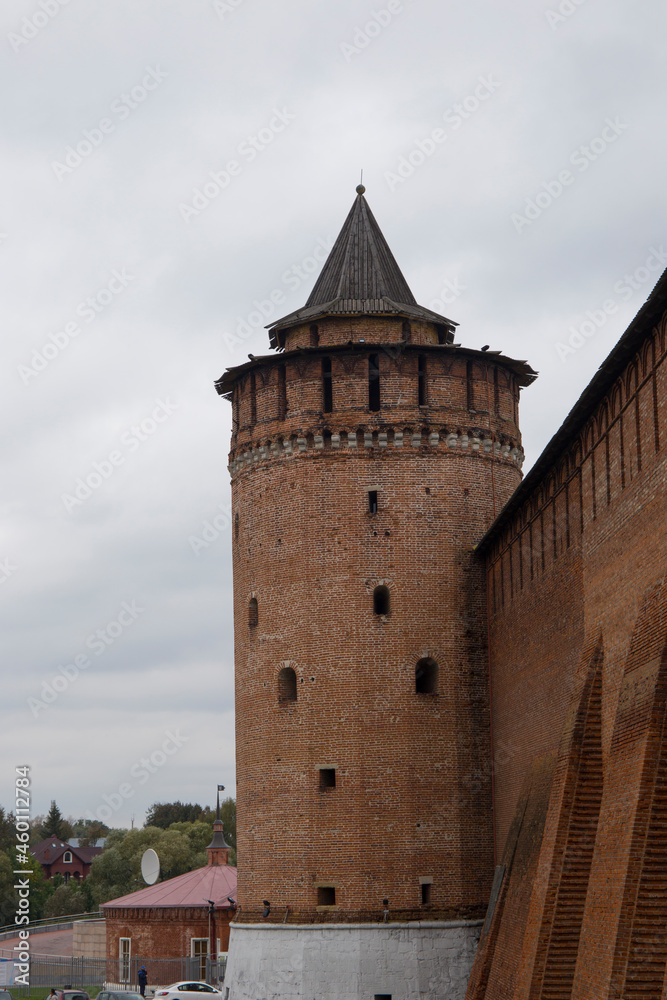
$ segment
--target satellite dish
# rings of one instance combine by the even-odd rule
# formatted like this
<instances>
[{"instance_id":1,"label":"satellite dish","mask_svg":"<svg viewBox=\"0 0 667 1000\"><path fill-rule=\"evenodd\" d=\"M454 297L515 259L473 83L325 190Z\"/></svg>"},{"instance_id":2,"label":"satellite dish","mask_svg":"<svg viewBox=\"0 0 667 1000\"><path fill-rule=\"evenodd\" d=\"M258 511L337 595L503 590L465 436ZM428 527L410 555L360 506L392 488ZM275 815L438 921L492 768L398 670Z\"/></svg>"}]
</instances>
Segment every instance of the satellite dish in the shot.
<instances>
[{"instance_id":1,"label":"satellite dish","mask_svg":"<svg viewBox=\"0 0 667 1000\"><path fill-rule=\"evenodd\" d=\"M155 850L149 848L143 854L141 862L141 873L144 880L148 885L152 885L157 882L160 874L160 865L158 856Z\"/></svg>"}]
</instances>

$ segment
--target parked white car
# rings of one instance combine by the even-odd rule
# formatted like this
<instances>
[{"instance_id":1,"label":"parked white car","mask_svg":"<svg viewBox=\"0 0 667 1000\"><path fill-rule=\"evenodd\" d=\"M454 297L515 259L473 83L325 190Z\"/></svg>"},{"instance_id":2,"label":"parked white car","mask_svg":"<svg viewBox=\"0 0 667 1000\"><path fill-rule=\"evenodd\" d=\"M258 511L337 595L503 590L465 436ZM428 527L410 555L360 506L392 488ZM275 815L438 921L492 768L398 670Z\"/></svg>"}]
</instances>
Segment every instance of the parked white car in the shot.
<instances>
[{"instance_id":1,"label":"parked white car","mask_svg":"<svg viewBox=\"0 0 667 1000\"><path fill-rule=\"evenodd\" d=\"M215 997L222 997L222 991L202 981L184 981L172 985L163 989L156 990L154 996L163 1000L207 1000L207 995L214 995L208 997L208 1000L215 1000Z\"/></svg>"}]
</instances>

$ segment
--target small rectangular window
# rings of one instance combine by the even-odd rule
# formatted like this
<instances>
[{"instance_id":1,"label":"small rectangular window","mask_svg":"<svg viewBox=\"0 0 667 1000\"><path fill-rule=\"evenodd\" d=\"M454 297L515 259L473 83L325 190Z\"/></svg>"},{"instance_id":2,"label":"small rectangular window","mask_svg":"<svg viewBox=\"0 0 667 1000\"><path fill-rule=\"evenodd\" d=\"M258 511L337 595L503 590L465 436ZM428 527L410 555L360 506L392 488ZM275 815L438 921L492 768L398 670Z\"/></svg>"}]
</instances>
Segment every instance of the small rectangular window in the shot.
<instances>
[{"instance_id":1,"label":"small rectangular window","mask_svg":"<svg viewBox=\"0 0 667 1000\"><path fill-rule=\"evenodd\" d=\"M233 430L238 431L240 424L240 388L237 384L233 391Z\"/></svg>"},{"instance_id":2,"label":"small rectangular window","mask_svg":"<svg viewBox=\"0 0 667 1000\"><path fill-rule=\"evenodd\" d=\"M331 412L333 408L332 375L332 363L330 358L324 357L321 362L322 380L322 404L323 412Z\"/></svg>"},{"instance_id":3,"label":"small rectangular window","mask_svg":"<svg viewBox=\"0 0 667 1000\"><path fill-rule=\"evenodd\" d=\"M473 371L473 363L469 360L466 365L466 375L467 397L467 409L471 411L475 410L474 388Z\"/></svg>"},{"instance_id":4,"label":"small rectangular window","mask_svg":"<svg viewBox=\"0 0 667 1000\"><path fill-rule=\"evenodd\" d=\"M320 789L330 789L336 787L336 772L334 768L320 768L319 773Z\"/></svg>"},{"instance_id":5,"label":"small rectangular window","mask_svg":"<svg viewBox=\"0 0 667 1000\"><path fill-rule=\"evenodd\" d=\"M278 420L284 420L287 414L287 398L286 375L286 366L283 364L278 367Z\"/></svg>"},{"instance_id":6,"label":"small rectangular window","mask_svg":"<svg viewBox=\"0 0 667 1000\"><path fill-rule=\"evenodd\" d=\"M255 426L257 421L256 404L256 378L255 373L253 370L250 374L250 423L251 427Z\"/></svg>"},{"instance_id":7,"label":"small rectangular window","mask_svg":"<svg viewBox=\"0 0 667 1000\"><path fill-rule=\"evenodd\" d=\"M336 905L336 889L332 886L319 886L317 892L318 906L332 906Z\"/></svg>"},{"instance_id":8,"label":"small rectangular window","mask_svg":"<svg viewBox=\"0 0 667 1000\"><path fill-rule=\"evenodd\" d=\"M372 490L368 492L368 505L369 513L374 514L378 513L378 491Z\"/></svg>"},{"instance_id":9,"label":"small rectangular window","mask_svg":"<svg viewBox=\"0 0 667 1000\"><path fill-rule=\"evenodd\" d=\"M418 406L424 406L427 404L426 381L426 359L424 355L419 355L418 360Z\"/></svg>"},{"instance_id":10,"label":"small rectangular window","mask_svg":"<svg viewBox=\"0 0 667 1000\"><path fill-rule=\"evenodd\" d=\"M432 887L432 883L421 883L421 905L427 905L431 903Z\"/></svg>"},{"instance_id":11,"label":"small rectangular window","mask_svg":"<svg viewBox=\"0 0 667 1000\"><path fill-rule=\"evenodd\" d=\"M248 614L249 616L248 621L249 627L253 628L258 626L258 603L257 599L253 597L249 603Z\"/></svg>"},{"instance_id":12,"label":"small rectangular window","mask_svg":"<svg viewBox=\"0 0 667 1000\"><path fill-rule=\"evenodd\" d=\"M380 410L380 380L379 357L378 353L369 355L369 411L376 412Z\"/></svg>"},{"instance_id":13,"label":"small rectangular window","mask_svg":"<svg viewBox=\"0 0 667 1000\"><path fill-rule=\"evenodd\" d=\"M392 995L390 994L375 994L374 996L374 1000L392 1000Z\"/></svg>"}]
</instances>

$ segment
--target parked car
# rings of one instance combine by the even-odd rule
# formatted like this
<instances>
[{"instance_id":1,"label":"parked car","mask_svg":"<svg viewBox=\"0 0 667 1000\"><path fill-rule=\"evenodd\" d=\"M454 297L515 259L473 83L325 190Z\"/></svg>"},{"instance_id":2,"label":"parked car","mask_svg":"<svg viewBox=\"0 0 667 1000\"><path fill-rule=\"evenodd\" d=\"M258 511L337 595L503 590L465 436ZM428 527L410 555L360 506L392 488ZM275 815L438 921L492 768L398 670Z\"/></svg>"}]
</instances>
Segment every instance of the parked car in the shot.
<instances>
[{"instance_id":1,"label":"parked car","mask_svg":"<svg viewBox=\"0 0 667 1000\"><path fill-rule=\"evenodd\" d=\"M76 990L68 988L64 989L60 989L56 988L55 990L58 1000L91 1000L90 996L86 991L80 990Z\"/></svg>"},{"instance_id":2,"label":"parked car","mask_svg":"<svg viewBox=\"0 0 667 1000\"><path fill-rule=\"evenodd\" d=\"M223 995L224 992L212 986L203 981L184 981L172 985L162 990L156 990L154 996L163 1000L194 1000L205 1000L203 994L213 995L210 1000Z\"/></svg>"},{"instance_id":3,"label":"parked car","mask_svg":"<svg viewBox=\"0 0 667 1000\"><path fill-rule=\"evenodd\" d=\"M12 1000L11 994L6 990L4 988L0 988L0 1000Z\"/></svg>"},{"instance_id":4,"label":"parked car","mask_svg":"<svg viewBox=\"0 0 667 1000\"><path fill-rule=\"evenodd\" d=\"M116 991L112 992L104 991L98 994L96 1000L143 1000L139 992L132 991Z\"/></svg>"}]
</instances>

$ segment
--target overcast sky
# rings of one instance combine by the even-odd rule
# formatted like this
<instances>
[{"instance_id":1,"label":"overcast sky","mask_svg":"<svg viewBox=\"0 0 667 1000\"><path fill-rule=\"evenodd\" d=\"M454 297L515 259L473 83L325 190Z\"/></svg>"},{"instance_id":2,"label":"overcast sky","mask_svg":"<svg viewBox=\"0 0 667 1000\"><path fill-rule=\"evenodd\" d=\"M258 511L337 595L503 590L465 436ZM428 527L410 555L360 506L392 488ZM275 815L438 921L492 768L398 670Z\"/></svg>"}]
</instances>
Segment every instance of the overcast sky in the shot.
<instances>
[{"instance_id":1,"label":"overcast sky","mask_svg":"<svg viewBox=\"0 0 667 1000\"><path fill-rule=\"evenodd\" d=\"M105 818L110 825L142 824L150 803L177 799L213 804L218 781L234 790L232 588L228 508L229 405L212 388L225 368L269 349L263 324L304 304L313 284L316 263L342 226L363 167L367 199L418 301L460 323L457 341L527 360L542 374L522 398L521 421L529 468L647 296L665 264L664 119L666 9L658 0L335 0L3 0L0 13L2 185L0 236L3 347L0 613L3 639L0 805L14 806L14 766L31 766L34 813L44 813L54 797L65 815Z\"/></svg>"}]
</instances>

